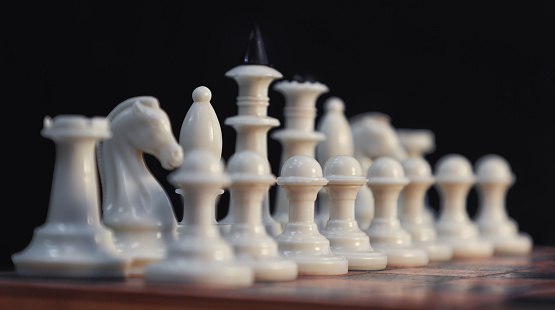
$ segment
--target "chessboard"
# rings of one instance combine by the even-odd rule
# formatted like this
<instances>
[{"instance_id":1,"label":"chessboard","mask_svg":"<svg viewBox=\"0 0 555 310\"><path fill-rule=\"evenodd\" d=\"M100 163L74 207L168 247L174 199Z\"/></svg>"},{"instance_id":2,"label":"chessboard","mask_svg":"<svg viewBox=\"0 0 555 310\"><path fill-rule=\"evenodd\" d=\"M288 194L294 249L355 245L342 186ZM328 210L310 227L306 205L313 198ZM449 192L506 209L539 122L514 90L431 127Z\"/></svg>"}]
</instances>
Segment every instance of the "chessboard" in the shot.
<instances>
[{"instance_id":1,"label":"chessboard","mask_svg":"<svg viewBox=\"0 0 555 310\"><path fill-rule=\"evenodd\" d=\"M508 257L496 256L485 259L460 259L442 263L431 263L423 267L389 268L379 271L352 271L343 276L300 277L295 281L275 283L258 283L245 289L219 289L180 284L159 284L145 283L141 278L135 277L119 281L111 280L54 279L21 277L12 272L0 273L0 309L100 309L105 310L182 309L316 309L320 310L327 309L555 309L555 247L535 247L530 255Z\"/></svg>"}]
</instances>

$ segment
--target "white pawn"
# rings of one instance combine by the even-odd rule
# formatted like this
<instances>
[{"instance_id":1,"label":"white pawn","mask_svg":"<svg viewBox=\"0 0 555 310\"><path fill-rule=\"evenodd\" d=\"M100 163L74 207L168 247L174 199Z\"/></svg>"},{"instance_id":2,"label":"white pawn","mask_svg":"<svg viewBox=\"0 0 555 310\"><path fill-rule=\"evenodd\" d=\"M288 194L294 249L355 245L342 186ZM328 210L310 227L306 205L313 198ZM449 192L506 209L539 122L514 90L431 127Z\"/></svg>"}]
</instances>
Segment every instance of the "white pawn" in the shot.
<instances>
[{"instance_id":1,"label":"white pawn","mask_svg":"<svg viewBox=\"0 0 555 310\"><path fill-rule=\"evenodd\" d=\"M406 175L410 181L401 192L400 220L402 225L411 235L414 245L425 249L428 253L430 261L446 261L451 259L453 255L453 251L451 246L437 242L437 233L433 223L428 221L424 209L424 203L427 191L435 181L429 163L423 158L419 156L410 156L401 162Z\"/></svg>"},{"instance_id":2,"label":"white pawn","mask_svg":"<svg viewBox=\"0 0 555 310\"><path fill-rule=\"evenodd\" d=\"M179 238L170 245L165 259L148 264L144 271L144 279L148 282L173 282L212 286L241 287L250 286L254 281L254 274L251 268L238 264L234 256L233 248L220 236L220 231L213 223L213 210L215 197L219 194L221 188L227 185L229 181L224 171L223 165L216 155L209 151L200 149L189 151L185 156L182 166L168 177L171 183L181 188L184 199L184 224Z\"/></svg>"},{"instance_id":3,"label":"white pawn","mask_svg":"<svg viewBox=\"0 0 555 310\"><path fill-rule=\"evenodd\" d=\"M316 147L316 158L322 166L332 157L336 155L353 155L354 151L353 138L349 123L344 114L345 106L344 101L337 97L330 97L324 103L324 113L317 125L316 130L322 133L326 136L325 140L319 142ZM326 193L326 186L320 192L318 196L317 205L318 213L317 211L316 222L320 230L324 228L330 216L328 195Z\"/></svg>"},{"instance_id":4,"label":"white pawn","mask_svg":"<svg viewBox=\"0 0 555 310\"><path fill-rule=\"evenodd\" d=\"M368 179L363 176L361 165L354 157L347 155L336 155L329 159L324 166L324 176L329 181L326 186L330 207L330 217L325 228L322 233L330 242L331 249L334 254L343 256L349 260L349 270L382 270L386 268L387 262L387 256L380 252L376 251L371 247L368 235L359 228L355 218L355 199L359 189L367 183Z\"/></svg>"},{"instance_id":5,"label":"white pawn","mask_svg":"<svg viewBox=\"0 0 555 310\"><path fill-rule=\"evenodd\" d=\"M436 176L436 186L439 191L441 201L439 218L436 223L436 227L438 235L438 240L450 244L453 248L453 258L478 258L489 257L493 255L494 249L492 244L484 239L480 238L478 228L470 219L466 209L466 201L469 190L474 185L476 178L473 173L471 164L467 158L459 154L448 154L439 159L436 165L435 178Z\"/></svg>"},{"instance_id":6,"label":"white pawn","mask_svg":"<svg viewBox=\"0 0 555 310\"><path fill-rule=\"evenodd\" d=\"M278 251L278 244L267 232L262 222L260 205L270 186L275 183L275 176L271 174L268 161L256 152L246 150L233 154L228 161L228 173L231 180L230 191L230 198L235 209L234 217L230 232L224 237L234 248L235 254L239 262L254 268L255 281L290 281L297 278L297 264L293 261L282 257Z\"/></svg>"},{"instance_id":7,"label":"white pawn","mask_svg":"<svg viewBox=\"0 0 555 310\"><path fill-rule=\"evenodd\" d=\"M411 235L401 227L400 221L397 215L399 194L404 187L409 183L409 179L405 177L403 168L399 161L391 157L383 156L375 159L368 171L368 185L372 191L375 201L375 216L370 225L366 231L370 238L372 247L381 252L386 253L388 261L387 267L406 266L420 266L428 264L429 260L427 252L419 248L415 247L412 243Z\"/></svg>"},{"instance_id":8,"label":"white pawn","mask_svg":"<svg viewBox=\"0 0 555 310\"><path fill-rule=\"evenodd\" d=\"M494 244L496 254L504 254L508 255L517 254L525 254L531 251L533 243L531 237L527 234L518 232L518 225L516 221L508 216L505 204L505 199L506 193L510 186L514 183L515 179L509 164L505 158L491 153L480 158L475 164L477 177L477 189L479 196L479 200L478 211L476 215L475 220L483 237Z\"/></svg>"},{"instance_id":9,"label":"white pawn","mask_svg":"<svg viewBox=\"0 0 555 310\"><path fill-rule=\"evenodd\" d=\"M342 256L337 256L332 253L330 247L330 241L320 234L314 220L314 203L320 189L329 182L323 176L321 166L314 158L306 155L295 155L287 160L282 167L281 176L277 178L277 183L285 190L289 203L289 220L286 224L284 232L276 237L280 252L285 256L297 262L299 275L345 275L348 271L348 261Z\"/></svg>"},{"instance_id":10,"label":"white pawn","mask_svg":"<svg viewBox=\"0 0 555 310\"><path fill-rule=\"evenodd\" d=\"M63 115L53 118L45 117L42 135L54 141L56 145L56 159L47 219L45 224L35 229L31 243L22 251L12 256L17 275L33 276L83 278L112 277L122 278L127 275L131 264L131 259L121 255L114 244L112 231L102 224L99 211L97 167L95 157L95 145L98 140L109 138L111 134L109 123L105 118L96 117L91 119L78 115Z\"/></svg>"}]
</instances>

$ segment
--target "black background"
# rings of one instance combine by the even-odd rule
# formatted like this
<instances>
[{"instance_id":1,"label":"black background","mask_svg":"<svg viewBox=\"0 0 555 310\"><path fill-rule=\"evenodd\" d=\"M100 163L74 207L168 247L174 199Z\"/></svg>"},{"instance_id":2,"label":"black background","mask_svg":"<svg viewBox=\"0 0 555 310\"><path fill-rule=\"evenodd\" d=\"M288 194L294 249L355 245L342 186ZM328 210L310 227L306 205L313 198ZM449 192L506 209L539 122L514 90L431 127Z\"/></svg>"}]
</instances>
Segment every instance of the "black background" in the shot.
<instances>
[{"instance_id":1,"label":"black background","mask_svg":"<svg viewBox=\"0 0 555 310\"><path fill-rule=\"evenodd\" d=\"M552 47L555 27L555 4L549 1L381 1L275 2L261 6L261 1L231 3L206 1L201 3L158 1L69 1L45 4L22 2L2 8L2 108L3 208L0 239L1 268L12 268L10 255L21 250L30 242L34 228L44 223L48 206L54 159L54 144L40 135L44 116L61 114L106 115L121 101L137 95L155 95L169 115L177 138L184 118L192 102L191 92L200 85L211 88L213 105L222 126L225 160L234 152L235 132L223 124L225 119L236 114L237 84L223 73L241 63L253 21L259 24L271 64L289 80L296 74L312 77L330 88L330 92L319 97L317 107L321 113L323 101L331 95L345 100L347 117L370 111L387 113L396 128L422 128L434 130L436 137L436 151L427 157L432 165L444 154L460 153L473 162L486 153L496 153L508 159L518 179L507 195L508 214L520 223L520 229L531 234L537 245L555 245L553 190L555 183L552 105L555 99L555 51ZM153 157L146 156L147 163L171 196L178 218L183 213L180 201L166 179L167 173ZM269 115L282 121L283 97L271 89ZM269 158L275 175L279 164L280 144L268 137ZM471 217L476 210L477 196L473 189L468 196L468 209ZM219 218L226 214L228 196L221 199ZM438 194L432 188L430 195L432 206L438 208Z\"/></svg>"}]
</instances>

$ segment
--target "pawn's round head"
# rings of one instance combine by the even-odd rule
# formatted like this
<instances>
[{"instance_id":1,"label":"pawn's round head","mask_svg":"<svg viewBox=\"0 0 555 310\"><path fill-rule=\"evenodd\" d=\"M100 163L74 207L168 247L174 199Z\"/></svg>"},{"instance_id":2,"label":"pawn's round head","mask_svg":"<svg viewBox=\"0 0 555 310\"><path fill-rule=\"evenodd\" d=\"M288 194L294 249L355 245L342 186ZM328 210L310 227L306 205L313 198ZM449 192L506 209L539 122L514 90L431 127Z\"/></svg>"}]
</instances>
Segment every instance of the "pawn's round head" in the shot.
<instances>
[{"instance_id":1,"label":"pawn's round head","mask_svg":"<svg viewBox=\"0 0 555 310\"><path fill-rule=\"evenodd\" d=\"M370 166L368 170L368 174L369 184L398 184L396 183L404 184L408 183L408 179L405 177L405 173L403 167L399 161L392 157L387 156L383 156L375 159Z\"/></svg>"},{"instance_id":2,"label":"pawn's round head","mask_svg":"<svg viewBox=\"0 0 555 310\"><path fill-rule=\"evenodd\" d=\"M194 102L210 102L212 95L210 89L204 86L199 86L193 91L192 96Z\"/></svg>"},{"instance_id":3,"label":"pawn's round head","mask_svg":"<svg viewBox=\"0 0 555 310\"><path fill-rule=\"evenodd\" d=\"M430 165L427 160L419 156L410 156L401 162L402 166L407 177L413 182L432 182L434 179L432 175L432 170Z\"/></svg>"},{"instance_id":4,"label":"pawn's round head","mask_svg":"<svg viewBox=\"0 0 555 310\"><path fill-rule=\"evenodd\" d=\"M224 167L223 164L217 156L208 150L200 149L195 149L185 154L182 165L174 172L167 177L169 181L176 186L181 187L189 185L202 184L212 184L224 187L228 182L228 178L224 171Z\"/></svg>"},{"instance_id":5,"label":"pawn's round head","mask_svg":"<svg viewBox=\"0 0 555 310\"><path fill-rule=\"evenodd\" d=\"M328 179L330 183L336 182L340 182L361 181L363 185L367 180L363 174L361 166L358 160L352 156L348 155L335 155L326 162L324 166L324 177Z\"/></svg>"},{"instance_id":6,"label":"pawn's round head","mask_svg":"<svg viewBox=\"0 0 555 310\"><path fill-rule=\"evenodd\" d=\"M278 179L278 184L295 183L299 183L309 184L316 183L324 185L328 182L323 176L322 168L318 162L312 157L304 155L295 155L287 160L283 165L281 171L281 175Z\"/></svg>"},{"instance_id":7,"label":"pawn's round head","mask_svg":"<svg viewBox=\"0 0 555 310\"><path fill-rule=\"evenodd\" d=\"M269 185L275 183L275 177L271 172L268 160L254 151L247 150L235 153L231 156L227 164L227 171L232 183L261 183Z\"/></svg>"},{"instance_id":8,"label":"pawn's round head","mask_svg":"<svg viewBox=\"0 0 555 310\"><path fill-rule=\"evenodd\" d=\"M324 103L324 111L328 113L341 113L345 110L345 106L344 102L341 98L337 97L329 97Z\"/></svg>"},{"instance_id":9,"label":"pawn's round head","mask_svg":"<svg viewBox=\"0 0 555 310\"><path fill-rule=\"evenodd\" d=\"M509 163L506 159L499 155L495 154L489 154L485 155L477 160L475 166L477 178L477 183L511 183L515 180Z\"/></svg>"},{"instance_id":10,"label":"pawn's round head","mask_svg":"<svg viewBox=\"0 0 555 310\"><path fill-rule=\"evenodd\" d=\"M436 164L435 169L436 180L439 182L458 182L467 183L474 182L475 179L471 163L467 158L462 155L458 154L448 154L440 158Z\"/></svg>"}]
</instances>

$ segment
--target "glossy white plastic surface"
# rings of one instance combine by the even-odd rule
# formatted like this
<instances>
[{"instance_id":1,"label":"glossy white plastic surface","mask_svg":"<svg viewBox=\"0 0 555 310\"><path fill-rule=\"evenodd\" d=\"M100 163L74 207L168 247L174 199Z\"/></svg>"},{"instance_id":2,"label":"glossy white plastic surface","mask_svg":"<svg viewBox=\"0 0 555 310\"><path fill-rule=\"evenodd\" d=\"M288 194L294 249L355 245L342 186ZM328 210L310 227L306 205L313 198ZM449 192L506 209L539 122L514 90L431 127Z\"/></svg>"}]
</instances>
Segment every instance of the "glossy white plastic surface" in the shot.
<instances>
[{"instance_id":1,"label":"glossy white plastic surface","mask_svg":"<svg viewBox=\"0 0 555 310\"><path fill-rule=\"evenodd\" d=\"M325 227L321 232L330 242L331 251L337 255L343 256L349 260L349 270L382 270L386 268L387 262L387 256L383 253L376 251L371 247L368 235L358 227L358 224L355 219L355 200L357 193L362 186L366 184L368 180L363 174L360 164L354 157L347 155L334 155L326 163L324 167L324 177L328 179L327 189L326 193L329 197L330 209L329 211L330 217Z\"/></svg>"},{"instance_id":2,"label":"glossy white plastic surface","mask_svg":"<svg viewBox=\"0 0 555 310\"><path fill-rule=\"evenodd\" d=\"M437 233L434 224L427 219L424 210L424 204L426 193L432 184L435 182L430 165L425 159L419 156L410 156L401 163L405 172L406 176L410 181L401 192L400 207L400 213L399 217L403 228L411 234L412 240L414 245L426 250L431 261L447 261L451 259L453 255L453 250L451 246L437 241Z\"/></svg>"},{"instance_id":3,"label":"glossy white plastic surface","mask_svg":"<svg viewBox=\"0 0 555 310\"><path fill-rule=\"evenodd\" d=\"M372 191L375 201L375 216L370 225L365 231L369 235L371 244L373 248L387 255L387 267L406 266L420 266L428 264L429 258L426 251L413 245L411 236L401 225L397 213L398 207L397 203L401 190L409 183L409 179L405 175L404 170L399 161L391 157L383 156L375 159L368 170L368 185Z\"/></svg>"},{"instance_id":4,"label":"glossy white plastic surface","mask_svg":"<svg viewBox=\"0 0 555 310\"><path fill-rule=\"evenodd\" d=\"M128 275L131 260L119 253L114 244L112 231L105 227L100 221L97 167L95 156L95 145L98 140L109 138L111 134L109 123L104 117L87 118L79 115L60 115L53 119L46 117L44 121L43 136L54 141L56 145L56 158L47 218L45 224L35 229L31 242L24 250L12 256L17 274L25 276L82 278L122 278Z\"/></svg>"},{"instance_id":5,"label":"glossy white plastic surface","mask_svg":"<svg viewBox=\"0 0 555 310\"><path fill-rule=\"evenodd\" d=\"M240 263L253 268L256 281L260 282L275 281L290 281L296 279L298 270L297 265L294 261L283 257L278 250L278 244L267 232L261 221L261 212L260 205L269 187L275 183L275 177L271 174L268 161L253 151L242 151L232 155L228 162L228 173L231 181L230 190L230 197L235 208L235 216L229 232L224 238L234 247L236 257Z\"/></svg>"},{"instance_id":6,"label":"glossy white plastic surface","mask_svg":"<svg viewBox=\"0 0 555 310\"><path fill-rule=\"evenodd\" d=\"M184 220L180 230L180 237L168 247L167 257L160 261L150 263L145 267L144 274L145 282L176 282L212 286L243 287L251 285L254 281L254 273L251 268L240 264L236 261L232 247L221 237L218 227L213 224L213 205L215 198L230 181L224 172L224 167L218 157L208 150L199 149L188 152L185 156L182 166L168 177L170 182L181 189L184 197Z\"/></svg>"},{"instance_id":7,"label":"glossy white plastic surface","mask_svg":"<svg viewBox=\"0 0 555 310\"><path fill-rule=\"evenodd\" d=\"M272 133L271 137L281 143L282 149L279 170L283 166L284 162L293 156L298 155L303 155L315 157L315 148L318 143L326 139L325 134L315 131L315 119L317 114L316 101L318 97L324 93L328 92L328 87L322 83L316 82L280 81L275 84L273 88L284 96L285 100L285 106L283 111L285 124L284 128L276 130ZM289 206L286 193L282 187L276 188L276 195L274 213L274 217L283 227L289 221Z\"/></svg>"},{"instance_id":8,"label":"glossy white plastic surface","mask_svg":"<svg viewBox=\"0 0 555 310\"><path fill-rule=\"evenodd\" d=\"M353 138L349 123L344 113L345 109L345 104L342 99L335 97L330 97L324 103L324 112L316 127L317 131L322 133L326 136L325 140L319 142L316 147L316 158L321 165L325 165L330 158L336 155L348 155L352 156L354 152ZM329 202L325 187L319 194L316 205L317 209L316 222L320 230L324 228L329 218Z\"/></svg>"},{"instance_id":9,"label":"glossy white plastic surface","mask_svg":"<svg viewBox=\"0 0 555 310\"><path fill-rule=\"evenodd\" d=\"M282 78L282 74L276 70L270 67L262 65L247 64L237 66L226 72L225 76L234 79L238 85L238 94L236 103L238 107L238 115L227 118L223 124L233 127L236 132L235 152L240 152L246 150L255 151L263 157L267 158L268 147L267 146L267 133L271 128L279 126L280 123L278 119L267 116L267 111L269 104L268 90L270 83L276 79ZM275 236L282 232L282 226L270 214L269 193L267 193L264 198L261 205L262 211L262 222L271 236ZM219 223L229 224L233 222L234 207L231 201L228 213Z\"/></svg>"},{"instance_id":10,"label":"glossy white plastic surface","mask_svg":"<svg viewBox=\"0 0 555 310\"><path fill-rule=\"evenodd\" d=\"M485 239L493 243L495 248L495 254L506 255L522 255L530 252L532 248L533 242L529 235L518 231L518 224L514 219L510 218L507 212L505 202L506 193L515 181L516 179L507 160L496 154L490 154L482 156L476 163L475 166L477 177L477 184L476 188L478 192L479 198L478 210L475 219L481 234Z\"/></svg>"},{"instance_id":11,"label":"glossy white plastic surface","mask_svg":"<svg viewBox=\"0 0 555 310\"><path fill-rule=\"evenodd\" d=\"M279 245L279 250L284 256L297 262L299 275L342 275L348 273L348 262L346 258L334 255L330 248L330 241L319 232L314 220L314 203L320 189L329 182L323 177L321 165L313 158L305 155L297 155L292 157L283 164L281 175L277 180L278 184L283 187L288 197L290 212L289 221L285 227L284 232L276 237Z\"/></svg>"},{"instance_id":12,"label":"glossy white plastic surface","mask_svg":"<svg viewBox=\"0 0 555 310\"><path fill-rule=\"evenodd\" d=\"M453 248L453 258L479 258L492 256L494 252L494 248L491 243L480 237L478 228L469 218L466 208L466 201L469 190L474 185L476 181L471 164L467 158L459 154L447 154L440 158L436 164L435 168L436 186L438 190L441 202L439 216L436 226L438 236L438 240L450 244Z\"/></svg>"},{"instance_id":13,"label":"glossy white plastic surface","mask_svg":"<svg viewBox=\"0 0 555 310\"><path fill-rule=\"evenodd\" d=\"M151 261L159 260L164 257L167 245L175 238L177 223L169 197L162 186L147 167L143 157L143 152L150 154L157 158L165 169L173 169L181 164L183 157L183 151L174 136L168 116L155 97L144 96L131 98L117 105L107 117L111 122L112 138L98 143L97 153L103 192L103 222L113 230L117 248L124 255L133 260L131 275L141 275L143 266Z\"/></svg>"}]
</instances>

